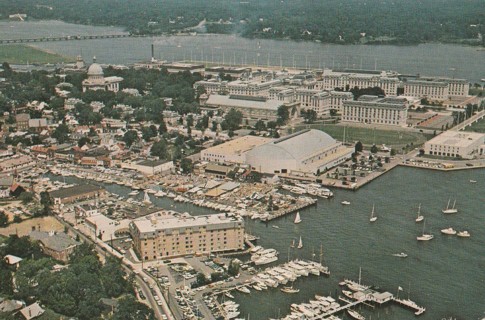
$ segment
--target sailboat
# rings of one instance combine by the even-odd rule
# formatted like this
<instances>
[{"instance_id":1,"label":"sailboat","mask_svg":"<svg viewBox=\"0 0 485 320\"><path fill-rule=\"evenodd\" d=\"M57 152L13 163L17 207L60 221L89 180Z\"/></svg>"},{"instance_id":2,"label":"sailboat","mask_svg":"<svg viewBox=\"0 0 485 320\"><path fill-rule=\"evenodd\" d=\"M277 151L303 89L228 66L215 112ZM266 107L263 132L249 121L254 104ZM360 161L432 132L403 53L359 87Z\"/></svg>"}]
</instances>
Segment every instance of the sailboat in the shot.
<instances>
[{"instance_id":1,"label":"sailboat","mask_svg":"<svg viewBox=\"0 0 485 320\"><path fill-rule=\"evenodd\" d=\"M147 204L150 204L151 202L151 201L148 194L148 190L145 190L144 197L144 198L143 202Z\"/></svg>"},{"instance_id":2,"label":"sailboat","mask_svg":"<svg viewBox=\"0 0 485 320\"><path fill-rule=\"evenodd\" d=\"M302 221L300 216L299 212L297 212L294 222L296 224L300 223Z\"/></svg>"},{"instance_id":3,"label":"sailboat","mask_svg":"<svg viewBox=\"0 0 485 320\"><path fill-rule=\"evenodd\" d=\"M303 247L302 239L300 235L299 242L297 248L300 249Z\"/></svg>"},{"instance_id":4,"label":"sailboat","mask_svg":"<svg viewBox=\"0 0 485 320\"><path fill-rule=\"evenodd\" d=\"M457 213L458 211L455 207L456 202L456 198L455 200L452 207L450 209L450 199L449 199L446 209L443 209L442 212L446 214Z\"/></svg>"},{"instance_id":5,"label":"sailboat","mask_svg":"<svg viewBox=\"0 0 485 320\"><path fill-rule=\"evenodd\" d=\"M421 204L419 204L418 209L417 218L415 220L416 222L420 222L423 221L424 218L425 217L420 214Z\"/></svg>"},{"instance_id":6,"label":"sailboat","mask_svg":"<svg viewBox=\"0 0 485 320\"><path fill-rule=\"evenodd\" d=\"M374 206L373 204L370 220L368 221L373 222L375 222L377 220L377 216L374 215Z\"/></svg>"},{"instance_id":7,"label":"sailboat","mask_svg":"<svg viewBox=\"0 0 485 320\"><path fill-rule=\"evenodd\" d=\"M425 234L425 220L423 226L423 231L422 236L418 236L417 239L419 241L428 241L434 238L435 237L431 234Z\"/></svg>"},{"instance_id":8,"label":"sailboat","mask_svg":"<svg viewBox=\"0 0 485 320\"><path fill-rule=\"evenodd\" d=\"M290 243L290 248L294 248L295 246L295 241L293 238L291 245Z\"/></svg>"}]
</instances>

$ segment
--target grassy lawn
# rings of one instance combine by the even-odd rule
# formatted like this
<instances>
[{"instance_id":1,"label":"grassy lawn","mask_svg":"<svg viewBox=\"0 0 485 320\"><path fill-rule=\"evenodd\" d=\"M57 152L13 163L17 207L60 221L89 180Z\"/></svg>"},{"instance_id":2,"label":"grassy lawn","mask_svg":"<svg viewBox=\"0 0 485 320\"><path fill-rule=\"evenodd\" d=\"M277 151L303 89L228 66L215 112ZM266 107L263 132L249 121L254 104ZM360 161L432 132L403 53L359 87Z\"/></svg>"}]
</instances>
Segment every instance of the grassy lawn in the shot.
<instances>
[{"instance_id":1,"label":"grassy lawn","mask_svg":"<svg viewBox=\"0 0 485 320\"><path fill-rule=\"evenodd\" d=\"M485 133L485 119L481 119L481 120L473 124L472 125L465 128L465 131L468 131L481 133Z\"/></svg>"},{"instance_id":2,"label":"grassy lawn","mask_svg":"<svg viewBox=\"0 0 485 320\"><path fill-rule=\"evenodd\" d=\"M14 44L15 45L0 45L0 63L7 62L11 64L19 64L36 63L40 64L51 63L67 62L76 60L71 58L62 56L54 53L50 53L30 46Z\"/></svg>"},{"instance_id":3,"label":"grassy lawn","mask_svg":"<svg viewBox=\"0 0 485 320\"><path fill-rule=\"evenodd\" d=\"M331 125L313 124L310 128L321 130L338 140L342 142L344 133L344 128L346 128L346 142L353 142L360 141L365 145L371 145L375 142L376 145L380 145L384 144L390 147L401 147L413 143L413 145L419 145L424 143L427 140L424 134L414 132L402 131L381 130L372 128L356 127ZM295 130L302 130L308 128L308 125L303 125L300 127L296 127Z\"/></svg>"}]
</instances>

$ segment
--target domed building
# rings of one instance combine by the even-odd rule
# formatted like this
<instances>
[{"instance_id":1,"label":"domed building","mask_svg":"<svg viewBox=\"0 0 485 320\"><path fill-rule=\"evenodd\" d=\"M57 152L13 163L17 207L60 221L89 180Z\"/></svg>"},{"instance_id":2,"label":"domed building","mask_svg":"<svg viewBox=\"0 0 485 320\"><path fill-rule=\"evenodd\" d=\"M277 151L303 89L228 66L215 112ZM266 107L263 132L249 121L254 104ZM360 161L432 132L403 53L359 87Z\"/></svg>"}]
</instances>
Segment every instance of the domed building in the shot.
<instances>
[{"instance_id":1,"label":"domed building","mask_svg":"<svg viewBox=\"0 0 485 320\"><path fill-rule=\"evenodd\" d=\"M94 58L94 62L89 66L87 73L88 78L82 81L83 92L90 90L100 90L118 92L119 90L119 83L124 79L116 76L108 77L104 77L104 73L102 67L97 63L96 63Z\"/></svg>"}]
</instances>

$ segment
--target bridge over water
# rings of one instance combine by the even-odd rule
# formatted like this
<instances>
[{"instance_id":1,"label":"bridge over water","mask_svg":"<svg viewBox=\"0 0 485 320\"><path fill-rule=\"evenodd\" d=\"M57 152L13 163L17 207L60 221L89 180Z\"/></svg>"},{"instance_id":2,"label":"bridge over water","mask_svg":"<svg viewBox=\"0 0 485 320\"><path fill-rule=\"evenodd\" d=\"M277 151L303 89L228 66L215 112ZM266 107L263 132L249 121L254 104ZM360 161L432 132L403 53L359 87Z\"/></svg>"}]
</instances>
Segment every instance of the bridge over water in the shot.
<instances>
[{"instance_id":1,"label":"bridge over water","mask_svg":"<svg viewBox=\"0 0 485 320\"><path fill-rule=\"evenodd\" d=\"M147 37L144 35L134 35L126 33L124 34L116 34L94 35L83 35L63 36L45 37L35 38L13 39L0 39L0 44L26 43L39 42L62 41L86 40L97 39L108 39L117 38L140 37Z\"/></svg>"}]
</instances>

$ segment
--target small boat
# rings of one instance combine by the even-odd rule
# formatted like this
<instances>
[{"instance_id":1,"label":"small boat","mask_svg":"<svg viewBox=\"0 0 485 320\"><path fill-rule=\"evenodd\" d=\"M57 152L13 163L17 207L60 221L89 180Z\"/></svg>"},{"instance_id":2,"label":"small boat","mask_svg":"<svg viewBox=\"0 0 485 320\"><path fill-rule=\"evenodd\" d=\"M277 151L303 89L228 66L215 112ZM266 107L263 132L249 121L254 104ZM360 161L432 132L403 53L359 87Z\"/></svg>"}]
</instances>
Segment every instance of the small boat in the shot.
<instances>
[{"instance_id":1,"label":"small boat","mask_svg":"<svg viewBox=\"0 0 485 320\"><path fill-rule=\"evenodd\" d=\"M420 222L423 221L424 217L424 216L420 214L421 204L419 204L418 209L417 218L415 220L416 222Z\"/></svg>"},{"instance_id":2,"label":"small boat","mask_svg":"<svg viewBox=\"0 0 485 320\"><path fill-rule=\"evenodd\" d=\"M135 196L139 194L139 191L135 190L127 194L130 196Z\"/></svg>"},{"instance_id":3,"label":"small boat","mask_svg":"<svg viewBox=\"0 0 485 320\"><path fill-rule=\"evenodd\" d=\"M144 202L146 204L151 204L151 201L147 190L145 190L144 197L143 203Z\"/></svg>"},{"instance_id":4,"label":"small boat","mask_svg":"<svg viewBox=\"0 0 485 320\"><path fill-rule=\"evenodd\" d=\"M249 294L250 292L250 290L245 286L242 286L238 287L235 289L243 293Z\"/></svg>"},{"instance_id":5,"label":"small boat","mask_svg":"<svg viewBox=\"0 0 485 320\"><path fill-rule=\"evenodd\" d=\"M294 248L295 246L295 240L293 239L291 244L290 245L291 248Z\"/></svg>"},{"instance_id":6,"label":"small boat","mask_svg":"<svg viewBox=\"0 0 485 320\"><path fill-rule=\"evenodd\" d=\"M253 283L252 288L258 291L262 291L262 289L258 284L254 284Z\"/></svg>"},{"instance_id":7,"label":"small boat","mask_svg":"<svg viewBox=\"0 0 485 320\"><path fill-rule=\"evenodd\" d=\"M393 256L402 258L406 258L408 255L406 253L402 252L400 253L393 254Z\"/></svg>"},{"instance_id":8,"label":"small boat","mask_svg":"<svg viewBox=\"0 0 485 320\"><path fill-rule=\"evenodd\" d=\"M228 290L224 295L229 298L232 299L234 299L234 297Z\"/></svg>"},{"instance_id":9,"label":"small boat","mask_svg":"<svg viewBox=\"0 0 485 320\"><path fill-rule=\"evenodd\" d=\"M469 182L471 183L475 183L478 181L470 179Z\"/></svg>"},{"instance_id":10,"label":"small boat","mask_svg":"<svg viewBox=\"0 0 485 320\"><path fill-rule=\"evenodd\" d=\"M460 237L469 237L471 236L469 232L465 230L466 231L461 231L457 233L457 236Z\"/></svg>"},{"instance_id":11,"label":"small boat","mask_svg":"<svg viewBox=\"0 0 485 320\"><path fill-rule=\"evenodd\" d=\"M361 315L361 314L354 310L350 309L347 310L347 311L350 316L355 319L360 320L365 320L365 317Z\"/></svg>"},{"instance_id":12,"label":"small boat","mask_svg":"<svg viewBox=\"0 0 485 320\"><path fill-rule=\"evenodd\" d=\"M297 248L300 249L303 247L302 239L300 235L300 237L299 242Z\"/></svg>"},{"instance_id":13,"label":"small boat","mask_svg":"<svg viewBox=\"0 0 485 320\"><path fill-rule=\"evenodd\" d=\"M373 205L370 219L368 220L371 222L375 222L377 220L377 216L374 215L374 205Z\"/></svg>"},{"instance_id":14,"label":"small boat","mask_svg":"<svg viewBox=\"0 0 485 320\"><path fill-rule=\"evenodd\" d=\"M452 207L450 207L450 198L447 205L448 206L444 209L442 209L442 212L446 214L458 213L457 212L459 211L455 208L456 200L454 202Z\"/></svg>"},{"instance_id":15,"label":"small boat","mask_svg":"<svg viewBox=\"0 0 485 320\"><path fill-rule=\"evenodd\" d=\"M434 237L434 235L430 234L425 234L425 222L427 221L424 221L423 227L423 231L422 235L417 237L417 240L420 241L428 241L433 239Z\"/></svg>"},{"instance_id":16,"label":"small boat","mask_svg":"<svg viewBox=\"0 0 485 320\"><path fill-rule=\"evenodd\" d=\"M286 286L280 289L280 290L285 293L291 293L289 294L298 293L300 290L296 288L293 288L293 286L288 287Z\"/></svg>"},{"instance_id":17,"label":"small boat","mask_svg":"<svg viewBox=\"0 0 485 320\"><path fill-rule=\"evenodd\" d=\"M458 232L457 231L450 227L450 228L443 229L442 228L441 233L449 235L454 235Z\"/></svg>"},{"instance_id":18,"label":"small boat","mask_svg":"<svg viewBox=\"0 0 485 320\"><path fill-rule=\"evenodd\" d=\"M297 224L298 224L302 221L300 216L299 212L297 212L295 218L294 223Z\"/></svg>"},{"instance_id":19,"label":"small boat","mask_svg":"<svg viewBox=\"0 0 485 320\"><path fill-rule=\"evenodd\" d=\"M342 290L342 292L344 295L345 296L350 299L354 299L353 292L348 290Z\"/></svg>"},{"instance_id":20,"label":"small boat","mask_svg":"<svg viewBox=\"0 0 485 320\"><path fill-rule=\"evenodd\" d=\"M281 228L280 227L276 225L272 225L273 228L277 229Z\"/></svg>"},{"instance_id":21,"label":"small boat","mask_svg":"<svg viewBox=\"0 0 485 320\"><path fill-rule=\"evenodd\" d=\"M348 201L342 201L341 204L344 205L350 205L350 202Z\"/></svg>"}]
</instances>

